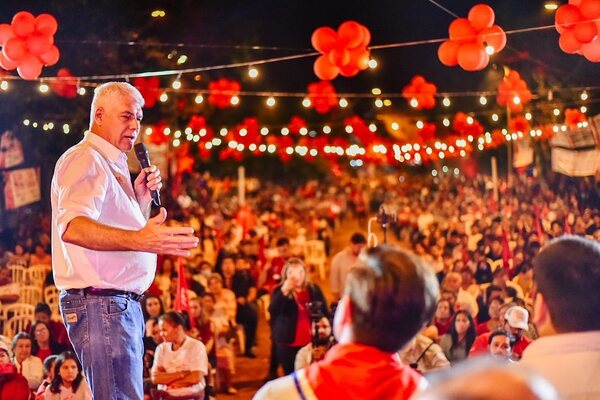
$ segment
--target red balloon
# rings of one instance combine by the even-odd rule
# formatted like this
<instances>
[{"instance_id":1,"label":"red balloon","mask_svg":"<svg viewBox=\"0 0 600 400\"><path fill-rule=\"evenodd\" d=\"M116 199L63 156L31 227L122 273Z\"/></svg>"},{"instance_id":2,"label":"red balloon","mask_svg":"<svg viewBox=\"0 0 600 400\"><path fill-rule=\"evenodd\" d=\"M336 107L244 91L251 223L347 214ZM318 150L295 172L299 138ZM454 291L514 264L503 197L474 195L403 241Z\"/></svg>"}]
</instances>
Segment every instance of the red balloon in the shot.
<instances>
[{"instance_id":1,"label":"red balloon","mask_svg":"<svg viewBox=\"0 0 600 400\"><path fill-rule=\"evenodd\" d=\"M364 70L368 68L368 63L370 59L370 52L365 48L359 48L350 51L350 57L351 59L350 64L356 67L360 70Z\"/></svg>"},{"instance_id":2,"label":"red balloon","mask_svg":"<svg viewBox=\"0 0 600 400\"><path fill-rule=\"evenodd\" d=\"M558 8L555 14L555 24L567 29L571 28L578 22L583 19L583 17L577 6L570 4L565 4Z\"/></svg>"},{"instance_id":3,"label":"red balloon","mask_svg":"<svg viewBox=\"0 0 600 400\"><path fill-rule=\"evenodd\" d=\"M3 52L6 57L12 61L19 62L28 54L26 42L20 38L16 37L8 39L3 48Z\"/></svg>"},{"instance_id":4,"label":"red balloon","mask_svg":"<svg viewBox=\"0 0 600 400\"><path fill-rule=\"evenodd\" d=\"M1 67L6 70L13 70L18 67L18 63L13 61L12 61L5 56L3 52L0 51L0 67Z\"/></svg>"},{"instance_id":5,"label":"red balloon","mask_svg":"<svg viewBox=\"0 0 600 400\"><path fill-rule=\"evenodd\" d=\"M361 25L361 28L363 32L363 40L361 44L361 46L368 46L370 42L371 39L371 35L369 30L365 26Z\"/></svg>"},{"instance_id":6,"label":"red balloon","mask_svg":"<svg viewBox=\"0 0 600 400\"><path fill-rule=\"evenodd\" d=\"M591 21L586 22L581 22L576 25L573 29L575 37L579 42L583 44L591 42L597 35L598 31L595 23Z\"/></svg>"},{"instance_id":7,"label":"red balloon","mask_svg":"<svg viewBox=\"0 0 600 400\"><path fill-rule=\"evenodd\" d=\"M592 62L600 62L600 35L595 40L582 46L580 52L586 59Z\"/></svg>"},{"instance_id":8,"label":"red balloon","mask_svg":"<svg viewBox=\"0 0 600 400\"><path fill-rule=\"evenodd\" d=\"M36 17L35 22L36 30L37 32L47 36L52 36L56 33L58 28L58 24L56 20L52 15L48 14L41 14Z\"/></svg>"},{"instance_id":9,"label":"red balloon","mask_svg":"<svg viewBox=\"0 0 600 400\"><path fill-rule=\"evenodd\" d=\"M42 64L33 54L28 54L19 64L17 68L17 72L23 79L28 80L33 80L37 79L40 75L42 71Z\"/></svg>"},{"instance_id":10,"label":"red balloon","mask_svg":"<svg viewBox=\"0 0 600 400\"><path fill-rule=\"evenodd\" d=\"M329 52L328 57L329 61L336 66L341 67L347 65L350 61L350 51L345 48L341 48L337 47Z\"/></svg>"},{"instance_id":11,"label":"red balloon","mask_svg":"<svg viewBox=\"0 0 600 400\"><path fill-rule=\"evenodd\" d=\"M490 28L494 23L495 15L493 9L489 6L485 4L477 4L471 8L468 14L468 19L473 27L477 30L481 30L486 28Z\"/></svg>"},{"instance_id":12,"label":"red balloon","mask_svg":"<svg viewBox=\"0 0 600 400\"><path fill-rule=\"evenodd\" d=\"M12 25L6 24L0 24L0 46L4 46L7 40L15 36L15 35L11 26Z\"/></svg>"},{"instance_id":13,"label":"red balloon","mask_svg":"<svg viewBox=\"0 0 600 400\"><path fill-rule=\"evenodd\" d=\"M314 48L318 51L325 54L329 53L335 46L337 42L338 36L336 31L329 27L320 27L314 31L311 37L311 42Z\"/></svg>"},{"instance_id":14,"label":"red balloon","mask_svg":"<svg viewBox=\"0 0 600 400\"><path fill-rule=\"evenodd\" d=\"M34 54L34 55L38 56L48 51L52 47L53 43L53 37L51 36L44 35L37 33L33 33L35 34L30 35L27 41L27 47L30 53Z\"/></svg>"},{"instance_id":15,"label":"red balloon","mask_svg":"<svg viewBox=\"0 0 600 400\"><path fill-rule=\"evenodd\" d=\"M564 52L569 54L573 54L577 52L581 49L582 45L575 37L574 31L569 29L564 32L559 38L559 46Z\"/></svg>"},{"instance_id":16,"label":"red balloon","mask_svg":"<svg viewBox=\"0 0 600 400\"><path fill-rule=\"evenodd\" d=\"M460 43L460 44L472 42L476 39L477 35L476 31L468 20L464 18L460 18L453 20L449 27L449 36L450 40Z\"/></svg>"},{"instance_id":17,"label":"red balloon","mask_svg":"<svg viewBox=\"0 0 600 400\"><path fill-rule=\"evenodd\" d=\"M331 80L336 78L339 73L339 68L331 63L326 55L320 55L315 61L313 68L316 75L318 77L322 80Z\"/></svg>"},{"instance_id":18,"label":"red balloon","mask_svg":"<svg viewBox=\"0 0 600 400\"><path fill-rule=\"evenodd\" d=\"M468 43L460 46L457 55L458 64L467 71L475 71L483 69L489 61L489 55L485 52L485 48L481 45L474 43Z\"/></svg>"},{"instance_id":19,"label":"red balloon","mask_svg":"<svg viewBox=\"0 0 600 400\"><path fill-rule=\"evenodd\" d=\"M457 55L460 44L450 40L446 40L448 41L443 42L438 49L438 58L440 59L441 63L447 66L454 66L458 64Z\"/></svg>"},{"instance_id":20,"label":"red balloon","mask_svg":"<svg viewBox=\"0 0 600 400\"><path fill-rule=\"evenodd\" d=\"M35 31L35 17L30 12L24 11L16 13L12 20L12 27L15 34L16 35L22 38L26 38Z\"/></svg>"},{"instance_id":21,"label":"red balloon","mask_svg":"<svg viewBox=\"0 0 600 400\"><path fill-rule=\"evenodd\" d=\"M52 45L48 51L44 53L39 56L40 60L47 66L51 66L57 63L60 57L60 53L57 47L53 45Z\"/></svg>"},{"instance_id":22,"label":"red balloon","mask_svg":"<svg viewBox=\"0 0 600 400\"><path fill-rule=\"evenodd\" d=\"M340 69L340 74L345 77L350 77L354 76L360 71L359 68L353 65L349 64L350 65L342 66Z\"/></svg>"},{"instance_id":23,"label":"red balloon","mask_svg":"<svg viewBox=\"0 0 600 400\"><path fill-rule=\"evenodd\" d=\"M497 25L493 25L492 27L484 29L479 33L477 43L490 45L496 53L501 51L505 46L507 41L505 33L502 28Z\"/></svg>"},{"instance_id":24,"label":"red balloon","mask_svg":"<svg viewBox=\"0 0 600 400\"><path fill-rule=\"evenodd\" d=\"M579 9L582 15L587 19L596 19L600 18L600 0L582 0L579 5Z\"/></svg>"},{"instance_id":25,"label":"red balloon","mask_svg":"<svg viewBox=\"0 0 600 400\"><path fill-rule=\"evenodd\" d=\"M363 40L364 33L360 24L354 21L346 21L339 26L338 31L338 37L340 44L348 48L353 49L360 46Z\"/></svg>"}]
</instances>

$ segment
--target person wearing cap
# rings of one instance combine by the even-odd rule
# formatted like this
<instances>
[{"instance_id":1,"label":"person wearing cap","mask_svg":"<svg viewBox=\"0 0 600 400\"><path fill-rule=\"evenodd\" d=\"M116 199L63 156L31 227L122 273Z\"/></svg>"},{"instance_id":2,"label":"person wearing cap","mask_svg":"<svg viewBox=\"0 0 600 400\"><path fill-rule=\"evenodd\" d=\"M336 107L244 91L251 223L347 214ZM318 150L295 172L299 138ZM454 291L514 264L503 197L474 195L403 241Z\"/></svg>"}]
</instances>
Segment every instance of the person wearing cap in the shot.
<instances>
[{"instance_id":1,"label":"person wearing cap","mask_svg":"<svg viewBox=\"0 0 600 400\"><path fill-rule=\"evenodd\" d=\"M350 269L360 262L359 261L358 257L361 251L366 245L367 241L364 235L360 233L355 233L351 236L350 245L332 257L330 278L331 290L334 300L338 300L341 294L344 290L347 275Z\"/></svg>"},{"instance_id":2,"label":"person wearing cap","mask_svg":"<svg viewBox=\"0 0 600 400\"><path fill-rule=\"evenodd\" d=\"M563 236L548 243L534 259L534 278L537 288L534 305L534 323L538 329L541 337L532 343L525 351L521 362L545 376L558 390L563 399L600 399L600 243L586 238L573 236Z\"/></svg>"},{"instance_id":3,"label":"person wearing cap","mask_svg":"<svg viewBox=\"0 0 600 400\"><path fill-rule=\"evenodd\" d=\"M511 306L506 312L504 318L504 323L503 328L511 334L512 359L519 360L522 356L523 352L532 341L523 334L528 331L528 323L529 313L525 308L518 306ZM488 352L489 344L490 332L477 336L470 351L469 356L484 354Z\"/></svg>"},{"instance_id":4,"label":"person wearing cap","mask_svg":"<svg viewBox=\"0 0 600 400\"><path fill-rule=\"evenodd\" d=\"M23 400L28 400L31 394L27 379L16 371L15 365L11 362L11 352L9 346L4 341L0 341L0 399Z\"/></svg>"}]
</instances>

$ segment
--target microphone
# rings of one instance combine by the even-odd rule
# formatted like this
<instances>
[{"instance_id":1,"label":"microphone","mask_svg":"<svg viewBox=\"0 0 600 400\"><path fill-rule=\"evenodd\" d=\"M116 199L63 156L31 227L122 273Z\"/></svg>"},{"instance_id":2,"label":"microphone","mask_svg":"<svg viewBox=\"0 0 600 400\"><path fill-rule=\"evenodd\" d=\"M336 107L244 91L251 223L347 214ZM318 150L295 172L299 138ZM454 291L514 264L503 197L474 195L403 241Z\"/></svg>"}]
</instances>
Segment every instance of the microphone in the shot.
<instances>
[{"instance_id":1,"label":"microphone","mask_svg":"<svg viewBox=\"0 0 600 400\"><path fill-rule=\"evenodd\" d=\"M150 167L150 163L148 151L144 143L137 143L134 147L135 153L138 160L140 164L143 169ZM161 206L160 195L158 190L151 190L151 194L153 201L156 206Z\"/></svg>"}]
</instances>

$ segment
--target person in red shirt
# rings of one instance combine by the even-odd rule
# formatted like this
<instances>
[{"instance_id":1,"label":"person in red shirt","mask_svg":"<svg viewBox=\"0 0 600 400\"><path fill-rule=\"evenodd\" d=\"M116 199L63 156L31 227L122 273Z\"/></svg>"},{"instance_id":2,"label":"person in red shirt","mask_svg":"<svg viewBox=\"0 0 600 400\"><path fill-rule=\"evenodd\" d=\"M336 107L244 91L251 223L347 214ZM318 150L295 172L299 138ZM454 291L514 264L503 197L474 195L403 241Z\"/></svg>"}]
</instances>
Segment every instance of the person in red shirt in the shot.
<instances>
[{"instance_id":1,"label":"person in red shirt","mask_svg":"<svg viewBox=\"0 0 600 400\"><path fill-rule=\"evenodd\" d=\"M512 358L516 360L521 359L524 349L533 341L523 334L528 331L528 312L525 308L518 306L511 306L506 312L504 319L505 322L503 328L508 331L511 335ZM489 340L491 332L488 332L477 337L470 351L469 356L484 354L488 352Z\"/></svg>"},{"instance_id":2,"label":"person in red shirt","mask_svg":"<svg viewBox=\"0 0 600 400\"><path fill-rule=\"evenodd\" d=\"M45 303L37 303L35 310L35 321L40 321L45 323L49 326L50 330L51 336L56 343L61 346L60 352L71 347L71 346L65 326L60 320L60 322L51 320L51 311L49 306ZM52 354L58 354L57 352Z\"/></svg>"},{"instance_id":3,"label":"person in red shirt","mask_svg":"<svg viewBox=\"0 0 600 400\"><path fill-rule=\"evenodd\" d=\"M10 351L6 343L0 341L0 399L23 400L29 400L31 393L29 387L28 382L24 376L17 372L15 367L10 360Z\"/></svg>"},{"instance_id":4,"label":"person in red shirt","mask_svg":"<svg viewBox=\"0 0 600 400\"><path fill-rule=\"evenodd\" d=\"M439 286L432 268L421 258L408 251L384 245L367 250L361 258L363 265L350 270L344 292L336 310L334 321L334 333L339 343L330 349L323 360L315 363L288 376L269 382L258 391L254 400L285 399L289 400L308 399L375 399L398 400L409 399L428 384L419 373L400 361L397 352L404 346L430 321L435 309Z\"/></svg>"}]
</instances>

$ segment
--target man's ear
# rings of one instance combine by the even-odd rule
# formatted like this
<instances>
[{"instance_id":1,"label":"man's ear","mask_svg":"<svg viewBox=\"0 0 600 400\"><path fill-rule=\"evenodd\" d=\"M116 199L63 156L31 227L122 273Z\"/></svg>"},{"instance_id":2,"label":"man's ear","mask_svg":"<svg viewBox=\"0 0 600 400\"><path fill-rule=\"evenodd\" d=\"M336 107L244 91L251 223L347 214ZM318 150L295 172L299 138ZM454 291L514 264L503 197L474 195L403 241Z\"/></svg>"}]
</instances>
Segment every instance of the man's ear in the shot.
<instances>
[{"instance_id":1,"label":"man's ear","mask_svg":"<svg viewBox=\"0 0 600 400\"><path fill-rule=\"evenodd\" d=\"M104 115L105 111L103 107L98 107L95 112L94 115L94 120L96 124L96 125L100 126Z\"/></svg>"}]
</instances>

